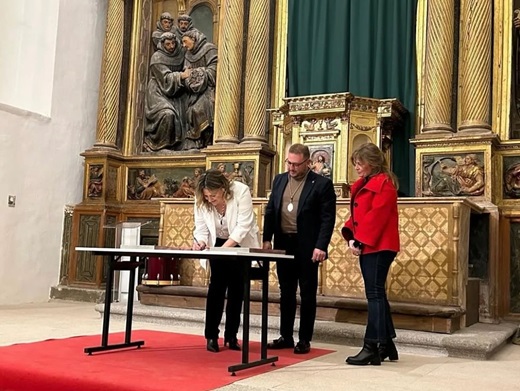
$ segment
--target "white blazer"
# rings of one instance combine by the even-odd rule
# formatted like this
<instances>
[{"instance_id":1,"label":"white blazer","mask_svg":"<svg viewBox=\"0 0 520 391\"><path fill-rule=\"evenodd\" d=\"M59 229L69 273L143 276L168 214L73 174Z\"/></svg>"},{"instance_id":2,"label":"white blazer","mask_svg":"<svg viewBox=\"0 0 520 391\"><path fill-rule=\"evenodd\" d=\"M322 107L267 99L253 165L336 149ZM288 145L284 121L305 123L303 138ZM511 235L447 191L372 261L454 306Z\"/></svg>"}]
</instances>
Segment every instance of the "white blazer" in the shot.
<instances>
[{"instance_id":1,"label":"white blazer","mask_svg":"<svg viewBox=\"0 0 520 391\"><path fill-rule=\"evenodd\" d=\"M231 182L230 187L233 193L233 197L226 202L226 219L228 226L229 238L238 243L241 247L252 248L260 248L259 230L253 209L252 200L249 187L243 183L237 182ZM200 207L197 206L197 200L195 200L194 214L195 224L194 237L200 242L204 242L210 247L214 247L217 238L216 231L216 217L213 209L208 209L204 206Z\"/></svg>"}]
</instances>

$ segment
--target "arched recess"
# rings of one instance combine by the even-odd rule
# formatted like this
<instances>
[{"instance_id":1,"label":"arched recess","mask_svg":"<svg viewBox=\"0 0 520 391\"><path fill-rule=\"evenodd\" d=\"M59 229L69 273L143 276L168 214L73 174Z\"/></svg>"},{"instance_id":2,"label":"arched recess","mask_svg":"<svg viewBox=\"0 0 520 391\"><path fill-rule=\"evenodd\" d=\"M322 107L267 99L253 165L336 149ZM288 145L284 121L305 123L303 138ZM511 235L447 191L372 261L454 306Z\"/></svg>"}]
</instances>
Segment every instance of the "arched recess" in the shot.
<instances>
[{"instance_id":1,"label":"arched recess","mask_svg":"<svg viewBox=\"0 0 520 391\"><path fill-rule=\"evenodd\" d=\"M200 29L207 37L209 41L213 43L218 47L219 15L219 0L196 0L189 2L188 14L193 18L194 26ZM207 23L212 22L211 27ZM209 17L213 18L210 21Z\"/></svg>"}]
</instances>

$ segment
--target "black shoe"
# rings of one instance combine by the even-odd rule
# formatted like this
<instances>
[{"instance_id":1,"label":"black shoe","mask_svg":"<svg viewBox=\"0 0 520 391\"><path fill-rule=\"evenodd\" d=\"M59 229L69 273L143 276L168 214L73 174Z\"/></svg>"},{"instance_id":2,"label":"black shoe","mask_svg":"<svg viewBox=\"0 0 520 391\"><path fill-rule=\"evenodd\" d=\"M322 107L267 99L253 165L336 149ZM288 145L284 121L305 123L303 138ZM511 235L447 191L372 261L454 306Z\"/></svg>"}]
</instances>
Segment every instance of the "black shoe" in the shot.
<instances>
[{"instance_id":1,"label":"black shoe","mask_svg":"<svg viewBox=\"0 0 520 391\"><path fill-rule=\"evenodd\" d=\"M394 343L392 339L390 339L384 344L380 344L379 349L379 353L381 361L383 361L387 358L391 361L396 361L399 359L398 354L398 352Z\"/></svg>"},{"instance_id":2,"label":"black shoe","mask_svg":"<svg viewBox=\"0 0 520 391\"><path fill-rule=\"evenodd\" d=\"M367 364L376 365L381 365L381 361L378 348L376 343L369 342L365 342L362 350L355 356L351 356L346 359L347 364L354 365L369 365Z\"/></svg>"},{"instance_id":3,"label":"black shoe","mask_svg":"<svg viewBox=\"0 0 520 391\"><path fill-rule=\"evenodd\" d=\"M310 352L310 344L309 342L304 340L300 340L296 345L294 349L294 353L297 354L306 354Z\"/></svg>"},{"instance_id":4,"label":"black shoe","mask_svg":"<svg viewBox=\"0 0 520 391\"><path fill-rule=\"evenodd\" d=\"M219 352L218 339L207 339L207 349L208 351L216 353Z\"/></svg>"},{"instance_id":5,"label":"black shoe","mask_svg":"<svg viewBox=\"0 0 520 391\"><path fill-rule=\"evenodd\" d=\"M229 343L229 349L232 350L241 351L241 348L236 337L232 337L230 338L225 338L224 342L224 346L227 346Z\"/></svg>"},{"instance_id":6,"label":"black shoe","mask_svg":"<svg viewBox=\"0 0 520 391\"><path fill-rule=\"evenodd\" d=\"M268 342L267 348L270 349L279 349L290 348L294 348L294 340L292 339L286 339L282 336L277 339L273 340L273 342L269 343Z\"/></svg>"}]
</instances>

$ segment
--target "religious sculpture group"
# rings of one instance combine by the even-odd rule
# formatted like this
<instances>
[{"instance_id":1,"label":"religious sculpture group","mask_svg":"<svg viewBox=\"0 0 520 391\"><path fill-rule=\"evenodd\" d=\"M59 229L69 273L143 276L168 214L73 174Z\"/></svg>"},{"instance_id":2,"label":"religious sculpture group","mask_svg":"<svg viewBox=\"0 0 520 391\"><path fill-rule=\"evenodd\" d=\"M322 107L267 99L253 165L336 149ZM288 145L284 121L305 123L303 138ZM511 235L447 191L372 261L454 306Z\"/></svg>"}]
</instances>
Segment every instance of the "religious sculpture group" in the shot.
<instances>
[{"instance_id":1,"label":"religious sculpture group","mask_svg":"<svg viewBox=\"0 0 520 391\"><path fill-rule=\"evenodd\" d=\"M425 157L424 162L424 174L426 178L425 184L427 188L422 195L435 196L481 196L484 192L485 184L485 180L483 167L477 154L471 154L453 156L435 156Z\"/></svg>"},{"instance_id":2,"label":"religious sculpture group","mask_svg":"<svg viewBox=\"0 0 520 391\"><path fill-rule=\"evenodd\" d=\"M150 74L145 99L145 120L143 150L148 152L192 150L204 148L212 143L217 60L217 47L209 42L204 34L195 28L189 15L179 15L176 27L172 15L166 12L161 14L156 30L151 34L155 52L151 57L149 70Z\"/></svg>"}]
</instances>

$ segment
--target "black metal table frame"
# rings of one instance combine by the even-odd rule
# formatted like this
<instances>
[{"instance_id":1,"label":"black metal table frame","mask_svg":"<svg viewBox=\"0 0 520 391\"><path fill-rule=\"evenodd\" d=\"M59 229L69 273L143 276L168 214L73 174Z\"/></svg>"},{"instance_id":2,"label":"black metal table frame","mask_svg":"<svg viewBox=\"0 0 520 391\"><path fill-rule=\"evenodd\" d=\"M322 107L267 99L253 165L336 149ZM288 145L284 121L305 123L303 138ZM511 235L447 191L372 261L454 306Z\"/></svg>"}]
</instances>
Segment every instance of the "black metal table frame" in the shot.
<instances>
[{"instance_id":1,"label":"black metal table frame","mask_svg":"<svg viewBox=\"0 0 520 391\"><path fill-rule=\"evenodd\" d=\"M137 259L151 256L164 257L216 260L220 259L235 260L240 262L244 270L243 334L242 343L242 363L227 367L233 376L238 371L270 363L274 364L278 360L277 356L267 357L268 311L269 266L271 261L278 261L284 259L293 259L293 256L268 253L256 253L222 252L215 250L196 251L184 250L138 249L125 249L82 247L77 247L75 251L87 251L96 256L107 256L109 269L106 283L101 345L99 346L85 348L84 352L91 355L92 353L134 347L140 348L145 341L131 341L134 294L135 289L133 289L137 267L144 263ZM129 271L129 287L126 318L125 337L125 343L108 345L110 314L112 295L112 291L114 283L114 271ZM256 280L262 281L261 310L261 346L260 359L255 361L249 361L250 298L251 288L251 282ZM259 267L252 267L253 261L259 261ZM121 261L121 257L130 257L130 261Z\"/></svg>"}]
</instances>

